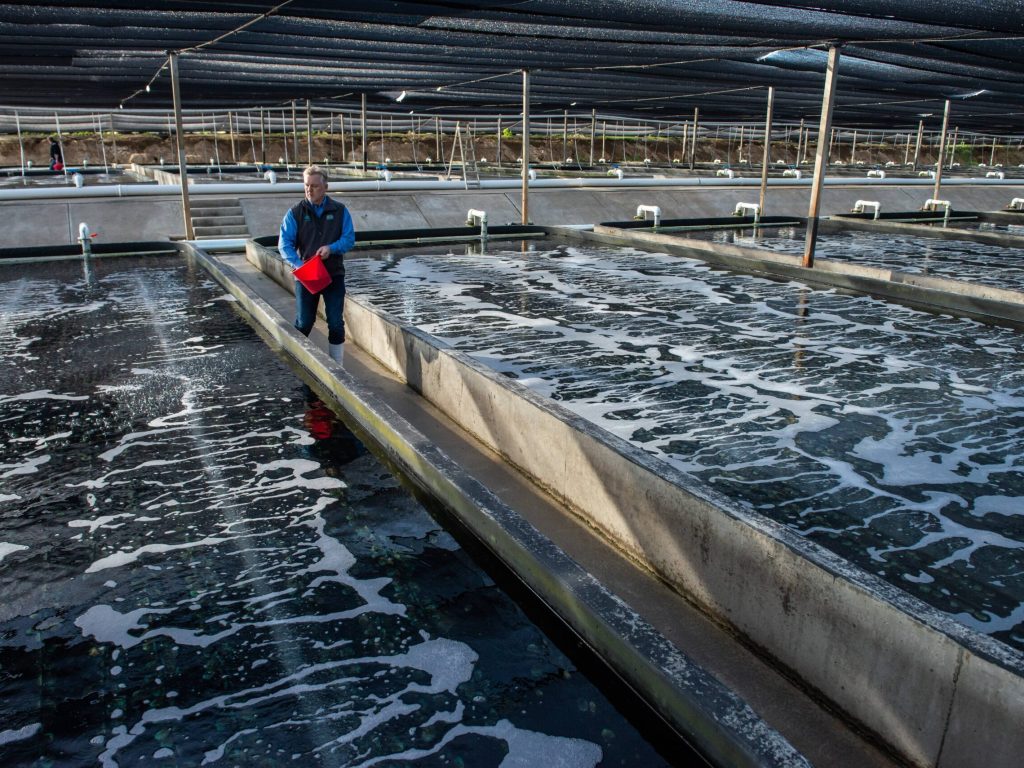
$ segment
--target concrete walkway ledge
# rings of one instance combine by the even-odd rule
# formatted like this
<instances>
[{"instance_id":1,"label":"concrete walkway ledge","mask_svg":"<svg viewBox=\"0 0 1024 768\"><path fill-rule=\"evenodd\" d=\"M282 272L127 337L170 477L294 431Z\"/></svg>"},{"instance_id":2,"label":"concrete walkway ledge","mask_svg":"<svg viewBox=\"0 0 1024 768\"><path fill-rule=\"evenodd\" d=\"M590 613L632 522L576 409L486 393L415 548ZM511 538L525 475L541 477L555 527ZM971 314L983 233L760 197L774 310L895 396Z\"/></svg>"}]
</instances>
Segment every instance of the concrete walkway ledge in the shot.
<instances>
[{"instance_id":1,"label":"concrete walkway ledge","mask_svg":"<svg viewBox=\"0 0 1024 768\"><path fill-rule=\"evenodd\" d=\"M879 219L873 219L871 214L840 214L831 216L822 223L821 231L857 230L938 239L963 240L1005 247L1024 248L1024 235L1003 231L990 231L964 228L963 224L971 222L988 222L998 225L1024 225L1024 214L993 212L954 211L947 227L941 227L942 217L934 214L917 214L921 217L931 216L931 222L918 221L911 222L899 220L903 217L912 218L914 212L882 214Z\"/></svg>"},{"instance_id":2,"label":"concrete walkway ledge","mask_svg":"<svg viewBox=\"0 0 1024 768\"><path fill-rule=\"evenodd\" d=\"M652 705L679 734L716 765L802 768L811 764L741 699L674 646L629 607L454 462L379 398L300 334L262 298L250 290L232 267L189 246L183 246L234 298L247 315L288 355L319 381L336 400L415 482L449 509L493 553L581 637L623 679ZM281 261L265 254L261 261L266 273L291 291L291 277ZM367 329L367 322L353 322L349 341L366 341L355 329ZM358 299L347 303L362 315Z\"/></svg>"},{"instance_id":3,"label":"concrete walkway ledge","mask_svg":"<svg viewBox=\"0 0 1024 768\"><path fill-rule=\"evenodd\" d=\"M422 332L406 325L355 296L347 304L346 326L353 340L454 420L556 497L618 548L756 646L912 764L924 766L1019 766L1024 744L1024 655L967 627L777 523L744 508L661 461ZM246 256L285 284L288 278L274 252L250 242Z\"/></svg>"}]
</instances>

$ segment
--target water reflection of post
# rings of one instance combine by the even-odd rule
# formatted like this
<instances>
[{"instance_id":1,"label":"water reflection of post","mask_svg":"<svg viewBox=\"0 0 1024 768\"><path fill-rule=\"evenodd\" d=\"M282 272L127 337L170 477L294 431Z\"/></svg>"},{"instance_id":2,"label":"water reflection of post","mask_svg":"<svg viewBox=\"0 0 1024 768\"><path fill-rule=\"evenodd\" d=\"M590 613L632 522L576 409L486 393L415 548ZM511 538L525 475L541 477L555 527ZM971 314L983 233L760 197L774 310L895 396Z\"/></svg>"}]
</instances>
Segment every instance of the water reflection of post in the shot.
<instances>
[{"instance_id":1,"label":"water reflection of post","mask_svg":"<svg viewBox=\"0 0 1024 768\"><path fill-rule=\"evenodd\" d=\"M809 315L809 296L811 289L807 288L802 288L798 294L796 313L797 321L795 326L799 329L803 322ZM803 359L805 348L800 342L800 335L794 335L794 356L793 367L798 370L803 368Z\"/></svg>"}]
</instances>

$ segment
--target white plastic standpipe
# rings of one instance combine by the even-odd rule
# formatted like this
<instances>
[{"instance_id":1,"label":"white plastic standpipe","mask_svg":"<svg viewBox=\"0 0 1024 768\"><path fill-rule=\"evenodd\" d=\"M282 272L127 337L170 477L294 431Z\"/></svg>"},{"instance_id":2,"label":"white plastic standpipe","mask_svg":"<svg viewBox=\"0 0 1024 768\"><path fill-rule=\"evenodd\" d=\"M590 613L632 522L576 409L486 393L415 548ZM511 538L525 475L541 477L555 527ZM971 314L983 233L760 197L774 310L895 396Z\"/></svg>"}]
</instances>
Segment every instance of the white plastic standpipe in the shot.
<instances>
[{"instance_id":1,"label":"white plastic standpipe","mask_svg":"<svg viewBox=\"0 0 1024 768\"><path fill-rule=\"evenodd\" d=\"M653 226L656 230L660 225L662 213L660 206L655 205L639 205L636 210L636 217L646 219L646 214L650 212L653 216Z\"/></svg>"}]
</instances>

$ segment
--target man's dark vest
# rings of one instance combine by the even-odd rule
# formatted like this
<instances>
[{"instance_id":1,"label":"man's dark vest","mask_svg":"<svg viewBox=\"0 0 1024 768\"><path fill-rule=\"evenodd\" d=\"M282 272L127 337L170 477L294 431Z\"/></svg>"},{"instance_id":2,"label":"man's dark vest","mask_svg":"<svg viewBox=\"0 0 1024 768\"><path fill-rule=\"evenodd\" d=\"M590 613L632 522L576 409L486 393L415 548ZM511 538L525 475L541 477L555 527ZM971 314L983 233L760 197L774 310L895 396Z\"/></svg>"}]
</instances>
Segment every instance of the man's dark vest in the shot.
<instances>
[{"instance_id":1,"label":"man's dark vest","mask_svg":"<svg viewBox=\"0 0 1024 768\"><path fill-rule=\"evenodd\" d=\"M303 200L291 208L291 213L297 225L297 231L295 241L296 249L303 261L307 260L323 245L328 245L337 241L342 235L345 206L326 196L322 215L317 217L312 206L307 200ZM343 258L339 255L333 255L324 262L330 275L344 275L345 271Z\"/></svg>"}]
</instances>

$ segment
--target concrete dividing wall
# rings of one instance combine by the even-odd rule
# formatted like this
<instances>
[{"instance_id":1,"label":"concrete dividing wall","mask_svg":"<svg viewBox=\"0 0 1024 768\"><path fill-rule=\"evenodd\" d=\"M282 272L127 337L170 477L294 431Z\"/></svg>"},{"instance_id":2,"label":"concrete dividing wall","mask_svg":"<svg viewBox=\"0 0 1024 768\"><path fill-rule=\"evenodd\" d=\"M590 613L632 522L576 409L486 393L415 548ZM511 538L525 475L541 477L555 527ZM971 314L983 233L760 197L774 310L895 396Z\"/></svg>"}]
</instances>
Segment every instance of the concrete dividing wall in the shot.
<instances>
[{"instance_id":1,"label":"concrete dividing wall","mask_svg":"<svg viewBox=\"0 0 1024 768\"><path fill-rule=\"evenodd\" d=\"M74 188L59 188L52 200L0 202L0 212L8 226L0 229L0 247L70 244L76 242L78 222L84 220L107 242L158 240L185 234L180 194L145 197L77 199ZM607 221L620 221L632 217L638 204L659 205L665 218L723 216L731 214L737 202L757 202L758 187L585 187L581 188L532 188L530 194L530 220L537 225L587 225ZM394 229L463 226L469 208L485 209L493 225L521 221L519 189L346 191L344 181L333 182L331 193L348 205L357 229ZM858 199L879 200L884 211L917 210L930 195L930 187L878 186L866 183L854 186L826 186L822 199L822 215L848 212ZM302 197L300 193L267 191L268 184L254 184L260 193L230 195L240 199L249 233L254 237L276 234L285 211ZM1000 210L1014 197L1024 196L1024 185L949 186L941 194L960 210ZM772 215L807 216L808 190L804 187L770 187L765 212Z\"/></svg>"},{"instance_id":2,"label":"concrete dividing wall","mask_svg":"<svg viewBox=\"0 0 1024 768\"><path fill-rule=\"evenodd\" d=\"M700 187L677 188L665 187L604 188L537 188L530 191L530 221L539 225L593 224L606 221L620 221L631 218L640 204L660 205L664 219L731 215L737 202L757 202L758 188ZM391 229L462 226L469 208L485 209L492 224L520 223L521 217L520 190L413 191L345 193L344 182L337 182L331 193L348 205L357 229ZM932 192L929 187L882 187L869 185L826 187L822 197L823 215L849 212L859 199L878 200L884 211L917 211ZM276 234L285 210L299 199L298 194L241 197L250 233L255 237ZM942 193L959 210L999 210L1013 198L1024 195L1023 186L991 188L967 186L950 187ZM808 190L801 188L770 188L766 204L767 215L807 216Z\"/></svg>"},{"instance_id":3,"label":"concrete dividing wall","mask_svg":"<svg viewBox=\"0 0 1024 768\"><path fill-rule=\"evenodd\" d=\"M729 625L894 748L911 763L924 766L1019 766L1024 744L1024 655L974 632L778 524L746 510L653 457L446 346L352 296L345 310L349 337L461 425L556 496L624 552ZM254 243L249 244L250 259L289 288L290 280L279 260Z\"/></svg>"},{"instance_id":4,"label":"concrete dividing wall","mask_svg":"<svg viewBox=\"0 0 1024 768\"><path fill-rule=\"evenodd\" d=\"M137 198L92 199L86 198L82 200L32 201L1 204L0 212L5 225L0 229L0 247L20 247L77 244L79 222L85 222L97 236L97 242L104 243L154 241L166 240L173 234L184 231L180 200Z\"/></svg>"}]
</instances>

